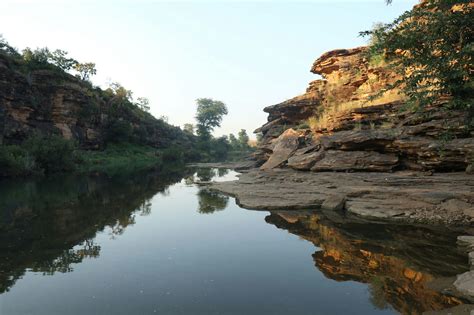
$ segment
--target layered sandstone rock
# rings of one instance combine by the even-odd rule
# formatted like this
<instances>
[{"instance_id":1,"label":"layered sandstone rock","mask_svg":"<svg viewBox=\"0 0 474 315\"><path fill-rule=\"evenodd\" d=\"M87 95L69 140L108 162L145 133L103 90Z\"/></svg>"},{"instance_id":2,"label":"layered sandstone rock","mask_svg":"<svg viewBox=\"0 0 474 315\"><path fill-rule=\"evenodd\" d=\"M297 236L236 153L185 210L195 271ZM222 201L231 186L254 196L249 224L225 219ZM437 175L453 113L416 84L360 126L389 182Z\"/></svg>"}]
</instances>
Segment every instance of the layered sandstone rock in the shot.
<instances>
[{"instance_id":1,"label":"layered sandstone rock","mask_svg":"<svg viewBox=\"0 0 474 315\"><path fill-rule=\"evenodd\" d=\"M337 204L332 208L342 208L347 215L375 219L472 227L474 223L474 182L471 175L463 173L442 173L436 174L407 171L391 173L371 172L341 173L322 173L298 172L288 168L264 171L254 170L247 171L240 176L238 181L213 183L210 189L215 189L235 197L238 204L246 209L273 210L299 210L303 209L314 210L326 207L330 204ZM340 206L333 200L344 200ZM380 160L384 161L388 158L384 157Z\"/></svg>"},{"instance_id":2,"label":"layered sandstone rock","mask_svg":"<svg viewBox=\"0 0 474 315\"><path fill-rule=\"evenodd\" d=\"M287 166L300 170L325 171L391 171L401 169L454 171L464 170L474 162L474 131L467 124L468 118L465 112L444 109L443 105L446 100L441 100L419 112L407 110L404 96L395 90L380 95L380 91L400 78L383 62L375 63L367 59L366 48L359 47L352 49L339 49L324 54L314 62L311 71L324 79L311 82L305 94L264 109L269 115L267 123L255 131L263 133L263 139L255 156L263 164L274 156L283 156L278 145L282 140L284 131L292 127L299 135L299 145L287 159L276 164L266 163L264 169Z\"/></svg>"},{"instance_id":3,"label":"layered sandstone rock","mask_svg":"<svg viewBox=\"0 0 474 315\"><path fill-rule=\"evenodd\" d=\"M107 97L106 93L97 88L68 74L50 70L32 70L28 72L21 71L20 66L7 56L0 54L0 143L19 143L33 133L39 133L47 135L56 134L75 141L85 148L100 148L112 124L117 121L126 123L131 128L131 136L142 139L144 143L157 147L161 147L169 145L175 141L186 142L184 133L179 129L156 119L151 115L129 106L114 106L112 97Z\"/></svg>"}]
</instances>

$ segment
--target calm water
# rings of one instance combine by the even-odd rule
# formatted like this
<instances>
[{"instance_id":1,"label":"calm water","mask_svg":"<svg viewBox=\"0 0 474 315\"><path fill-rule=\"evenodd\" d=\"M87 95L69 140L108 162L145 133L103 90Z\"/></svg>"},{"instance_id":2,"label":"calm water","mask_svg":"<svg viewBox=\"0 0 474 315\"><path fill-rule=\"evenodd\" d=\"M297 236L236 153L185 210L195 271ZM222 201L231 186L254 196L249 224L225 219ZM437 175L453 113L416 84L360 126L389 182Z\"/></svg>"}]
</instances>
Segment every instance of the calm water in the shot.
<instances>
[{"instance_id":1,"label":"calm water","mask_svg":"<svg viewBox=\"0 0 474 315\"><path fill-rule=\"evenodd\" d=\"M417 314L427 310L440 309L460 304L460 300L437 293L427 285L467 270L466 257L454 249L455 234L445 231L432 231L419 228L397 227L353 222L340 217L302 211L259 212L240 209L231 198L207 191L194 183L211 179L226 180L234 178L235 173L222 170L185 170L166 175L144 174L121 179L91 178L66 178L35 181L0 181L0 314L185 314L393 314L402 313Z\"/></svg>"}]
</instances>

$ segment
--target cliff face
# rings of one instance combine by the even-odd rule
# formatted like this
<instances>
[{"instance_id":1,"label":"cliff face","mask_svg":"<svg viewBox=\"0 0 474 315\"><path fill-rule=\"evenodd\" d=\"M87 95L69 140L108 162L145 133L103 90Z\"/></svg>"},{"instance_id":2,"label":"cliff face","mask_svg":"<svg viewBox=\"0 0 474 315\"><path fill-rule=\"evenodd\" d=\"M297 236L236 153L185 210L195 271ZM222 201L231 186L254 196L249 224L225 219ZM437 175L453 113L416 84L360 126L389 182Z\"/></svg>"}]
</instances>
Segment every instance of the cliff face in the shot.
<instances>
[{"instance_id":1,"label":"cliff face","mask_svg":"<svg viewBox=\"0 0 474 315\"><path fill-rule=\"evenodd\" d=\"M184 143L188 141L187 137L179 128L169 125L147 113L130 106L115 106L113 96L108 96L103 91L88 84L66 73L60 73L50 70L19 71L18 66L15 61L0 53L0 143L19 143L33 133L40 133L46 135L56 134L76 141L84 148L100 148L110 132L118 123L129 129L130 136L140 140L140 142L157 147L164 147L174 143Z\"/></svg>"},{"instance_id":2,"label":"cliff face","mask_svg":"<svg viewBox=\"0 0 474 315\"><path fill-rule=\"evenodd\" d=\"M263 110L269 114L268 122L254 132L263 134L263 139L255 156L263 166L263 170L286 165L299 170L328 171L364 170L373 171L389 171L397 169L434 170L450 171L455 170L463 170L474 161L474 134L472 128L468 128L466 113L458 111L447 111L442 108L443 99L419 112L407 109L405 97L397 90L380 93L383 88L399 79L399 78L382 59L368 59L365 46L352 49L343 49L327 52L315 61L311 69L313 73L321 75L322 79L313 81L309 84L306 93L276 105L267 107Z\"/></svg>"}]
</instances>

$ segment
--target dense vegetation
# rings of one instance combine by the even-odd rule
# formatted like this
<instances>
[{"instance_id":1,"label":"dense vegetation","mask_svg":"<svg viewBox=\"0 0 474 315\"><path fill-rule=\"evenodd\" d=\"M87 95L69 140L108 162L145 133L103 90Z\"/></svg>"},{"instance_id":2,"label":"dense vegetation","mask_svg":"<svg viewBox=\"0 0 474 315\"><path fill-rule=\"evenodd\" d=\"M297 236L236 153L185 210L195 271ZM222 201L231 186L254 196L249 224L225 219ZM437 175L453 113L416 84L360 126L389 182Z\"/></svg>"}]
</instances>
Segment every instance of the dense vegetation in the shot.
<instances>
[{"instance_id":1,"label":"dense vegetation","mask_svg":"<svg viewBox=\"0 0 474 315\"><path fill-rule=\"evenodd\" d=\"M250 151L247 138L245 145L231 143L226 136L216 138L212 136L213 129L221 125L223 116L227 114L227 108L224 103L210 99L197 99L196 128L190 124L184 125L184 131L167 123L165 116L157 119L149 113L150 105L149 100L143 97L133 98L133 92L116 82L110 83L107 89L103 90L93 85L90 80L96 73L95 64L90 62L82 63L68 56L67 52L60 50L51 51L47 48L32 49L26 48L21 53L10 45L0 35L0 54L8 57L8 67L28 78L36 71L46 70L54 74L53 78L81 85L88 101L82 106L78 115L78 120L85 124L100 120L101 128L101 143L100 150L86 150L81 143L64 139L59 134L46 134L36 131L24 139L15 139L14 143L4 143L0 145L0 176L23 176L35 174L48 174L60 172L79 172L92 173L101 172L110 174L139 169L161 168L165 164L181 164L193 161L221 161L230 158L242 157Z\"/></svg>"},{"instance_id":2,"label":"dense vegetation","mask_svg":"<svg viewBox=\"0 0 474 315\"><path fill-rule=\"evenodd\" d=\"M120 174L152 169L160 170L165 164L167 168L181 166L185 161L185 156L182 149L169 148L160 150L155 149L149 146L144 146L131 143L112 143L102 150L80 150L74 143L59 136L46 136L35 135L19 145L6 145L0 146L0 177L7 177L37 175L47 175L60 172L71 172L91 174L101 173L111 176Z\"/></svg>"},{"instance_id":3,"label":"dense vegetation","mask_svg":"<svg viewBox=\"0 0 474 315\"><path fill-rule=\"evenodd\" d=\"M442 98L447 98L447 108L462 108L470 113L470 118L474 117L472 74L473 70L472 64L473 54L473 23L474 19L472 2L468 0L427 0L416 6L411 10L405 12L392 22L387 24L379 24L371 31L361 32L362 36L371 36L370 55L375 56L382 56L390 63L393 68L401 74L402 79L386 88L390 89L398 87L408 96L412 105L416 108L420 109Z\"/></svg>"}]
</instances>

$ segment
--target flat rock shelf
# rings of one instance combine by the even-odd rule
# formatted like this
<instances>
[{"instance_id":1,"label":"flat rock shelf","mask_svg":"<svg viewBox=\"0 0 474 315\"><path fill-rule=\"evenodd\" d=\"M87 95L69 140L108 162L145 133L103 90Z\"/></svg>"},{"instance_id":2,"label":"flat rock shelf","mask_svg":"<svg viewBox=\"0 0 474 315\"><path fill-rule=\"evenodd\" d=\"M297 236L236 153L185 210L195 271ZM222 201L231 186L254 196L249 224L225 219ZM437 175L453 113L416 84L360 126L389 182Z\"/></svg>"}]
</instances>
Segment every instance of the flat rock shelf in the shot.
<instances>
[{"instance_id":1,"label":"flat rock shelf","mask_svg":"<svg viewBox=\"0 0 474 315\"><path fill-rule=\"evenodd\" d=\"M318 209L322 207L327 210L333 206L334 210L342 210L347 214L372 219L382 219L404 221L415 223L438 224L456 226L464 226L471 230L474 222L474 177L465 173L429 174L418 172L377 173L362 172L346 173L324 172L320 173L302 172L289 169L275 169L266 171L252 170L240 175L239 181L213 183L210 188L235 197L239 205L245 208L259 210Z\"/></svg>"}]
</instances>

